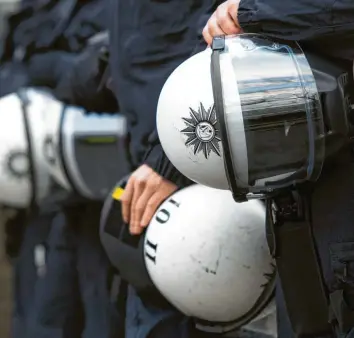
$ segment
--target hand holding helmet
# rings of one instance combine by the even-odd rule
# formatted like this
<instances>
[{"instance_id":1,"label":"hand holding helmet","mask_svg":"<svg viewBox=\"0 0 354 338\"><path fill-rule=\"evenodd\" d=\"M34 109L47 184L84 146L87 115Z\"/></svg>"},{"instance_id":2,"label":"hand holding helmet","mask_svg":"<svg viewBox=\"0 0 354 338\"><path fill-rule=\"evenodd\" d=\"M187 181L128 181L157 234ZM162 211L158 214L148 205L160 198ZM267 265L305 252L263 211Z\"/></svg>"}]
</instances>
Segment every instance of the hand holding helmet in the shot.
<instances>
[{"instance_id":1,"label":"hand holding helmet","mask_svg":"<svg viewBox=\"0 0 354 338\"><path fill-rule=\"evenodd\" d=\"M146 165L142 165L130 176L123 194L121 198L122 204L122 214L125 222L130 225L130 232L135 235L141 234L143 230L149 223L160 203L177 190L177 186L166 180L149 167Z\"/></svg>"},{"instance_id":2,"label":"hand holding helmet","mask_svg":"<svg viewBox=\"0 0 354 338\"><path fill-rule=\"evenodd\" d=\"M120 181L104 205L101 221L100 234L103 246L114 267L119 271L120 277L131 285L140 293L149 294L154 301L162 297L188 316L195 318L199 328L206 331L223 332L234 330L256 318L265 310L272 301L275 282L275 267L267 246L265 231L265 207L260 201L252 201L244 203L234 203L231 192L209 188L201 185L194 185L176 192L167 198L156 210L143 236L133 236L121 217L121 199L127 179Z\"/></svg>"},{"instance_id":3,"label":"hand holding helmet","mask_svg":"<svg viewBox=\"0 0 354 338\"><path fill-rule=\"evenodd\" d=\"M211 45L214 36L238 34L242 31L237 19L240 0L227 0L218 6L216 10L209 19L206 25L203 30L203 36L208 45Z\"/></svg>"}]
</instances>

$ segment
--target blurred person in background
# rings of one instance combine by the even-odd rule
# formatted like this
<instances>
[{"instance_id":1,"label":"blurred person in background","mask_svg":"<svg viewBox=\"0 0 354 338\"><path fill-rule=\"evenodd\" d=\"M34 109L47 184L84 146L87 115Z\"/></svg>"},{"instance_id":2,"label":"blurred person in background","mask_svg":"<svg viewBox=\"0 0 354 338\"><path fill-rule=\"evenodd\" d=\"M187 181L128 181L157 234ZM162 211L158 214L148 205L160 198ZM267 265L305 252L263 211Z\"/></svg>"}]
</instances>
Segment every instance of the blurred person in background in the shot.
<instances>
[{"instance_id":1,"label":"blurred person in background","mask_svg":"<svg viewBox=\"0 0 354 338\"><path fill-rule=\"evenodd\" d=\"M14 265L14 309L12 333L14 337L94 337L98 335L104 337L116 336L119 323L109 297L110 266L99 241L98 232L98 225L101 203L88 200L74 194L64 198L60 196L51 196L47 204L40 206L31 206L25 210L17 210L14 217L10 218L5 225L6 231L5 245L7 254ZM28 2L16 13L9 17L7 34L3 42L0 69L0 97L10 94L28 86L45 89L67 104L80 106L89 112L98 111L116 113L118 108L115 98L101 81L105 66L105 51L108 40L94 42L88 40L96 34L104 31L105 15L102 1L62 1Z\"/></svg>"}]
</instances>

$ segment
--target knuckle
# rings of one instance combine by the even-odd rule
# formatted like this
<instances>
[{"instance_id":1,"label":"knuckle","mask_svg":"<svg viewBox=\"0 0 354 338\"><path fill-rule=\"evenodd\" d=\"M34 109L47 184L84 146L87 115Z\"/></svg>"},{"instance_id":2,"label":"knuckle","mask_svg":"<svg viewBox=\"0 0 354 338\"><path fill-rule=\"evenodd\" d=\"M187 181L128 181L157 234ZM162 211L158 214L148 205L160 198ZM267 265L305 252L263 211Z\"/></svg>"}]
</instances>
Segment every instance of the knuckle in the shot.
<instances>
[{"instance_id":1,"label":"knuckle","mask_svg":"<svg viewBox=\"0 0 354 338\"><path fill-rule=\"evenodd\" d=\"M224 11L223 9L219 7L215 14L216 21L218 21L218 22L222 20L224 17Z\"/></svg>"},{"instance_id":2,"label":"knuckle","mask_svg":"<svg viewBox=\"0 0 354 338\"><path fill-rule=\"evenodd\" d=\"M123 195L121 198L121 203L126 205L129 204L130 204L130 199L129 201L128 197Z\"/></svg>"},{"instance_id":3,"label":"knuckle","mask_svg":"<svg viewBox=\"0 0 354 338\"><path fill-rule=\"evenodd\" d=\"M152 171L152 170L148 165L144 164L138 169L141 169L141 171L148 172L148 171Z\"/></svg>"},{"instance_id":4,"label":"knuckle","mask_svg":"<svg viewBox=\"0 0 354 338\"><path fill-rule=\"evenodd\" d=\"M145 179L140 177L138 178L136 178L135 181L135 185L140 187L144 185L145 183Z\"/></svg>"},{"instance_id":5,"label":"knuckle","mask_svg":"<svg viewBox=\"0 0 354 338\"><path fill-rule=\"evenodd\" d=\"M130 200L130 195L126 192L122 194L121 199L122 202L129 202Z\"/></svg>"},{"instance_id":6,"label":"knuckle","mask_svg":"<svg viewBox=\"0 0 354 338\"><path fill-rule=\"evenodd\" d=\"M162 178L159 176L155 177L155 178L148 181L148 186L153 189L156 190L161 186L162 182Z\"/></svg>"},{"instance_id":7,"label":"knuckle","mask_svg":"<svg viewBox=\"0 0 354 338\"><path fill-rule=\"evenodd\" d=\"M220 4L217 9L215 13L218 16L225 16L225 13L227 9L227 3L225 2L221 4Z\"/></svg>"},{"instance_id":8,"label":"knuckle","mask_svg":"<svg viewBox=\"0 0 354 338\"><path fill-rule=\"evenodd\" d=\"M156 209L158 202L155 200L151 200L153 201L149 201L147 204L147 209L150 211L154 211L154 209Z\"/></svg>"},{"instance_id":9,"label":"knuckle","mask_svg":"<svg viewBox=\"0 0 354 338\"><path fill-rule=\"evenodd\" d=\"M157 183L156 179L149 179L146 183L146 185L148 188L152 188L153 189L157 187Z\"/></svg>"},{"instance_id":10,"label":"knuckle","mask_svg":"<svg viewBox=\"0 0 354 338\"><path fill-rule=\"evenodd\" d=\"M144 207L141 205L136 206L133 210L134 212L135 213L142 213L144 211Z\"/></svg>"},{"instance_id":11,"label":"knuckle","mask_svg":"<svg viewBox=\"0 0 354 338\"><path fill-rule=\"evenodd\" d=\"M233 1L229 2L228 6L228 10L230 13L231 14L238 10L238 1Z\"/></svg>"}]
</instances>

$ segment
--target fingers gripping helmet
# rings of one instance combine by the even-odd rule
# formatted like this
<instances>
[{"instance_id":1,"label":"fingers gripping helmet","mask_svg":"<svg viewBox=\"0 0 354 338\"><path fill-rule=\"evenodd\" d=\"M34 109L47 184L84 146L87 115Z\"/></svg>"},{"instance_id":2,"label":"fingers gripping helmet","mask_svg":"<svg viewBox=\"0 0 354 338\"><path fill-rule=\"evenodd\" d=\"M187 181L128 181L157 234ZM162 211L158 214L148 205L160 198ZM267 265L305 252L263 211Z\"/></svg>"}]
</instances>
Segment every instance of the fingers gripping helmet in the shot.
<instances>
[{"instance_id":1,"label":"fingers gripping helmet","mask_svg":"<svg viewBox=\"0 0 354 338\"><path fill-rule=\"evenodd\" d=\"M33 203L39 204L41 200L47 196L50 184L49 175L46 167L42 149L44 135L43 114L48 111L55 111L59 106L53 101L50 96L42 92L30 89L25 89L16 93L8 95L0 99L0 204L7 206L18 208L27 208Z\"/></svg>"},{"instance_id":2,"label":"fingers gripping helmet","mask_svg":"<svg viewBox=\"0 0 354 338\"><path fill-rule=\"evenodd\" d=\"M214 38L213 46L187 60L174 71L166 82L160 94L157 111L157 125L159 135L164 151L179 171L196 182L220 189L231 189L235 196L242 200L249 193L266 192L307 180L316 180L322 168L324 154L323 123L321 108L314 77L307 61L299 46L295 43L286 44L274 41L259 35L247 34L239 36Z\"/></svg>"},{"instance_id":3,"label":"fingers gripping helmet","mask_svg":"<svg viewBox=\"0 0 354 338\"><path fill-rule=\"evenodd\" d=\"M160 206L147 229L144 241L144 255L146 267L153 283L165 298L184 314L196 318L197 324L203 330L219 332L234 330L256 318L266 309L272 299L274 288L274 265L266 243L265 230L265 209L262 203L256 200L243 203L234 203L231 192L209 188L201 185L194 185L175 193Z\"/></svg>"}]
</instances>

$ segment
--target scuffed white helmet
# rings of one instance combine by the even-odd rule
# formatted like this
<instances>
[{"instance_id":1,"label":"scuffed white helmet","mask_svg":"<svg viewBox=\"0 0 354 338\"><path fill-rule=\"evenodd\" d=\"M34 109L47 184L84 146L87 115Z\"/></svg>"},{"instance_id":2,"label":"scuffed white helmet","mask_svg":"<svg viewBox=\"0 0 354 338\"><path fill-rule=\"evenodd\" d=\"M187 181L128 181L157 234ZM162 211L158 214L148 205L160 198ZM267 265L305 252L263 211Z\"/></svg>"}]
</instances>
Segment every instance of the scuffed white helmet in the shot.
<instances>
[{"instance_id":1,"label":"scuffed white helmet","mask_svg":"<svg viewBox=\"0 0 354 338\"><path fill-rule=\"evenodd\" d=\"M255 200L243 203L234 202L231 192L209 188L201 185L195 185L177 192L169 198L160 206L147 229L144 245L145 260L148 272L157 289L178 309L186 315L198 319L198 325L210 331L230 331L252 320L264 310L272 299L275 272L272 258L269 252L265 234L265 209L263 203Z\"/></svg>"}]
</instances>

